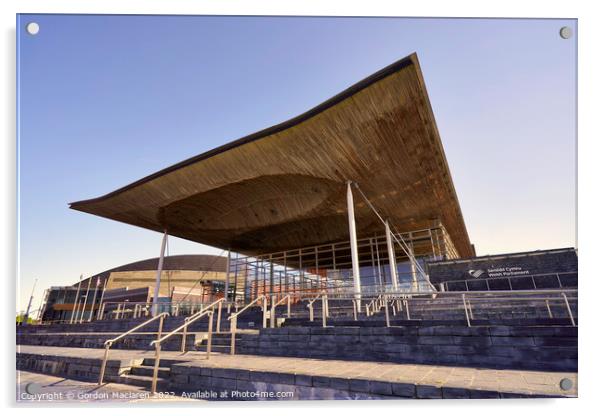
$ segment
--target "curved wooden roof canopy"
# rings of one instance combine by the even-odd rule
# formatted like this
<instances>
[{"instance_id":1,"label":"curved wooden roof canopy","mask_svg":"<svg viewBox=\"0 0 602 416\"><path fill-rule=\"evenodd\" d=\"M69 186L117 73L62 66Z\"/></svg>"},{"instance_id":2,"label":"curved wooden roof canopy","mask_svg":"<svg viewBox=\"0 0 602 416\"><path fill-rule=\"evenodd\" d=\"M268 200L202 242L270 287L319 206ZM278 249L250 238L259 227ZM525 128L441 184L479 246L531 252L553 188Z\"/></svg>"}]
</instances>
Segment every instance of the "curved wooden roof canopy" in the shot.
<instances>
[{"instance_id":1,"label":"curved wooden roof canopy","mask_svg":"<svg viewBox=\"0 0 602 416\"><path fill-rule=\"evenodd\" d=\"M441 219L461 257L471 256L473 253L428 97L416 54L413 54L383 69L298 117L240 139L172 166L99 198L71 203L70 208L172 235L213 246L253 255L340 241L349 238L345 196L347 180L355 181L379 211L402 231L429 227L433 220ZM356 222L358 238L384 234L382 225L360 197L356 194Z\"/></svg>"}]
</instances>

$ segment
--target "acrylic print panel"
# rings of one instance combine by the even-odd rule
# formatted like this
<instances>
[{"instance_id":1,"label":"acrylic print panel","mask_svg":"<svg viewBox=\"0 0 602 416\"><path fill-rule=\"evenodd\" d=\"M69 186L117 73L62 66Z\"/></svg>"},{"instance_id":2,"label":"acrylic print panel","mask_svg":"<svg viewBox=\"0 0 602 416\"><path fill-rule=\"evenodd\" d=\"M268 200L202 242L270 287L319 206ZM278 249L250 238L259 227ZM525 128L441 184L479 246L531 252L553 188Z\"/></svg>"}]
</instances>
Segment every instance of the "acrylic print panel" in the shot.
<instances>
[{"instance_id":1,"label":"acrylic print panel","mask_svg":"<svg viewBox=\"0 0 602 416\"><path fill-rule=\"evenodd\" d=\"M576 397L577 391L578 268L575 236L576 60L577 21L569 19L480 19L77 15L22 14L17 17L18 107L19 262L17 328L18 401L125 402L144 400L274 400Z\"/></svg>"}]
</instances>

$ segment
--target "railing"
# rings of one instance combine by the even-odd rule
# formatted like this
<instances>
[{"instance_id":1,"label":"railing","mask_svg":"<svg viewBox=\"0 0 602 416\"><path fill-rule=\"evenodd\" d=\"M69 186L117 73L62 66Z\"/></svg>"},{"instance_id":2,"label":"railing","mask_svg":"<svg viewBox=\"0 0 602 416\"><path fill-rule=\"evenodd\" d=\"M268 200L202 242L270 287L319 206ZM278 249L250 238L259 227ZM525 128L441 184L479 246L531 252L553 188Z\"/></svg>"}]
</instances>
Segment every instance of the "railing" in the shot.
<instances>
[{"instance_id":1,"label":"railing","mask_svg":"<svg viewBox=\"0 0 602 416\"><path fill-rule=\"evenodd\" d=\"M225 299L222 298L205 307L194 315L187 318L184 323L167 334L150 343L150 345L155 347L155 358L151 388L151 393L155 394L156 390L160 360L161 344L168 339L182 330L182 337L181 352L184 353L186 349L187 327L207 315L209 319L208 322L207 339L206 354L208 359L210 358L213 327L213 321L214 309L217 305L220 310Z\"/></svg>"},{"instance_id":2,"label":"railing","mask_svg":"<svg viewBox=\"0 0 602 416\"><path fill-rule=\"evenodd\" d=\"M311 323L314 321L314 315L313 304L316 300L321 299L322 305L321 312L322 310L322 326L325 327L327 326L327 319L330 315L329 311L328 296L326 292L323 292L309 300L307 307L309 308L309 314Z\"/></svg>"},{"instance_id":3,"label":"railing","mask_svg":"<svg viewBox=\"0 0 602 416\"><path fill-rule=\"evenodd\" d=\"M281 300L276 301L276 296L272 295L271 303L270 318L270 327L275 328L277 322L276 311L276 307L282 303L287 299L287 317L291 318L290 317L291 313L291 299L290 295L287 295L280 299Z\"/></svg>"},{"instance_id":4,"label":"railing","mask_svg":"<svg viewBox=\"0 0 602 416\"><path fill-rule=\"evenodd\" d=\"M465 319L468 325L474 320L485 319L556 318L569 320L571 325L577 326L576 317L577 293L577 289L540 289L536 290L476 291L426 293L420 292L391 292L373 296L363 294L359 308L352 302L356 297L352 294L328 293L313 294L300 298L307 303L310 323L315 320L315 302L322 298L324 315L330 316L329 301L338 301L335 309L340 314L352 317L355 321L365 311L367 317L372 317L384 311L386 323L390 325L390 314L394 317L403 314L403 319L411 320L430 319ZM322 325L326 327L326 316L323 316Z\"/></svg>"},{"instance_id":5,"label":"railing","mask_svg":"<svg viewBox=\"0 0 602 416\"><path fill-rule=\"evenodd\" d=\"M164 318L170 315L165 312L157 315L135 327L112 339L105 341L104 345L105 347L105 351L103 360L100 371L98 385L102 385L110 348L114 343L120 340L151 323L158 319L159 321L159 325L157 335L158 340L161 336Z\"/></svg>"},{"instance_id":6,"label":"railing","mask_svg":"<svg viewBox=\"0 0 602 416\"><path fill-rule=\"evenodd\" d=\"M97 320L102 319L107 314L109 319L121 319L138 318L150 315L152 308L152 302L106 301L99 305L97 316ZM189 315L193 315L197 312L205 307L207 303L199 302L166 302L159 303L160 307L169 312L171 316Z\"/></svg>"},{"instance_id":7,"label":"railing","mask_svg":"<svg viewBox=\"0 0 602 416\"><path fill-rule=\"evenodd\" d=\"M417 294L411 295L404 294L390 295L383 295L386 325L389 326L389 308L391 308L393 316L405 311L405 319L430 319L424 316L436 313L447 314L454 317L454 311L461 312L469 327L478 318L477 314L485 315L485 319L492 319L488 316L511 314L533 314L538 315L547 310L547 318L568 318L572 326L577 326L571 303L577 301L577 289L568 290L542 290L479 292L475 291L465 292L445 292L429 296ZM367 303L368 309L372 311L369 317L374 315L381 310L378 299L373 299ZM561 312L562 316L554 316L551 305ZM411 315L411 303L416 311Z\"/></svg>"},{"instance_id":8,"label":"railing","mask_svg":"<svg viewBox=\"0 0 602 416\"><path fill-rule=\"evenodd\" d=\"M314 298L309 300L307 307L309 310L309 319L312 323L314 320L314 313L313 304L315 301L323 296L324 292L322 292L314 297Z\"/></svg>"},{"instance_id":9,"label":"railing","mask_svg":"<svg viewBox=\"0 0 602 416\"><path fill-rule=\"evenodd\" d=\"M261 295L238 311L232 314L227 318L230 322L231 343L230 346L230 354L235 355L235 340L237 328L237 323L238 315L245 311L252 306L256 304L259 300L263 300L262 307L262 324L263 328L266 328L267 320L267 296ZM290 308L289 312L290 315Z\"/></svg>"},{"instance_id":10,"label":"railing","mask_svg":"<svg viewBox=\"0 0 602 416\"><path fill-rule=\"evenodd\" d=\"M468 326L471 326L473 320L475 320L476 310L482 313L492 309L494 313L504 312L504 310L515 311L516 307L512 304L522 303L524 305L530 302L532 307L541 305L542 309L544 305L550 319L555 318L550 305L553 301L561 310L565 308L566 314L573 327L577 326L567 293L571 296L571 300L576 300L577 290L550 290L548 291L540 290L538 291L504 291L502 296L475 296L473 292L466 292L461 294L462 298L464 313ZM513 296L511 294L520 292L520 296ZM498 305L494 305L496 301Z\"/></svg>"}]
</instances>

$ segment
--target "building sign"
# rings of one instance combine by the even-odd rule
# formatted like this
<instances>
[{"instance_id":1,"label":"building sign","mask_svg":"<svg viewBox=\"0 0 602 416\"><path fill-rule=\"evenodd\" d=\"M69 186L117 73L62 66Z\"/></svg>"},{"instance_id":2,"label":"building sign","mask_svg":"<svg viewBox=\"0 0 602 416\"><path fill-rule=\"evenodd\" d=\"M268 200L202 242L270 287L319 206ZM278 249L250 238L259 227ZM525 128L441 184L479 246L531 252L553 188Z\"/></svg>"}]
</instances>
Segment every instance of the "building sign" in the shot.
<instances>
[{"instance_id":1,"label":"building sign","mask_svg":"<svg viewBox=\"0 0 602 416\"><path fill-rule=\"evenodd\" d=\"M535 285L539 288L557 288L561 280L561 287L576 287L578 262L576 250L568 247L568 249L543 250L528 252L485 256L473 258L438 261L428 263L428 272L431 283L435 285L446 283L446 290L495 290L532 289Z\"/></svg>"},{"instance_id":2,"label":"building sign","mask_svg":"<svg viewBox=\"0 0 602 416\"><path fill-rule=\"evenodd\" d=\"M514 266L512 267L501 267L489 268L485 270L481 269L475 269L468 270L468 274L472 277L477 278L483 277L481 278L507 277L526 275L530 275L530 271L519 266Z\"/></svg>"}]
</instances>

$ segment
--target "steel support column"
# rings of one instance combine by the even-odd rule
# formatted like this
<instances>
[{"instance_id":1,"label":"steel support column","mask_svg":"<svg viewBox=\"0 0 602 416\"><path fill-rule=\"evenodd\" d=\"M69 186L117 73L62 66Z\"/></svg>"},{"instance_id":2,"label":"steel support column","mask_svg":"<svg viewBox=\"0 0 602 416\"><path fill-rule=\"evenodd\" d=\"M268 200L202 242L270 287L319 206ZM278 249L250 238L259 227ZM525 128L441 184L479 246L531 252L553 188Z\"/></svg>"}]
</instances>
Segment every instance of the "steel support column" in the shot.
<instances>
[{"instance_id":1,"label":"steel support column","mask_svg":"<svg viewBox=\"0 0 602 416\"><path fill-rule=\"evenodd\" d=\"M224 295L225 302L228 302L229 287L230 271L230 265L231 251L228 249L227 257L226 274L225 278Z\"/></svg>"},{"instance_id":2,"label":"steel support column","mask_svg":"<svg viewBox=\"0 0 602 416\"><path fill-rule=\"evenodd\" d=\"M97 277L97 280L93 298L91 308L90 315L88 319L88 322L91 322L93 318L94 310L94 308L97 296L98 288L100 284L100 277Z\"/></svg>"},{"instance_id":3,"label":"steel support column","mask_svg":"<svg viewBox=\"0 0 602 416\"><path fill-rule=\"evenodd\" d=\"M29 315L32 302L34 296L33 296L37 282L38 279L36 278L34 282L34 284L32 290L27 307L23 320L21 324L24 326L26 326L29 318Z\"/></svg>"},{"instance_id":4,"label":"steel support column","mask_svg":"<svg viewBox=\"0 0 602 416\"><path fill-rule=\"evenodd\" d=\"M83 275L80 275L79 281L75 297L73 304L73 308L70 321L70 324L74 323L74 321L76 318L77 306L79 299L80 290L81 286L81 283ZM66 298L67 294L66 296L65 294L65 300Z\"/></svg>"},{"instance_id":5,"label":"steel support column","mask_svg":"<svg viewBox=\"0 0 602 416\"><path fill-rule=\"evenodd\" d=\"M409 246L411 258L409 259L410 261L411 272L412 284L412 291L418 291L417 273L416 264L415 262L417 261L414 255L413 242L412 242L411 246Z\"/></svg>"},{"instance_id":6,"label":"steel support column","mask_svg":"<svg viewBox=\"0 0 602 416\"><path fill-rule=\"evenodd\" d=\"M397 274L395 253L394 248L392 243L391 232L388 220L385 221L386 235L386 239L388 251L389 262L390 268L390 272L391 280L394 291L398 291L398 281Z\"/></svg>"},{"instance_id":7,"label":"steel support column","mask_svg":"<svg viewBox=\"0 0 602 416\"><path fill-rule=\"evenodd\" d=\"M89 296L90 287L92 279L91 277L87 280L89 280L83 305L82 310L80 317L80 322L81 324L84 320L86 307Z\"/></svg>"},{"instance_id":8,"label":"steel support column","mask_svg":"<svg viewBox=\"0 0 602 416\"><path fill-rule=\"evenodd\" d=\"M167 241L168 235L166 230L163 236L162 241L159 259L157 271L153 299L152 308L152 312L153 316L157 316L159 312L158 309L158 302L160 285L164 259L165 249Z\"/></svg>"},{"instance_id":9,"label":"steel support column","mask_svg":"<svg viewBox=\"0 0 602 416\"><path fill-rule=\"evenodd\" d=\"M359 307L361 300L361 287L360 276L359 261L356 230L354 211L354 206L352 190L351 186L352 182L348 180L347 185L347 200L348 216L350 239L350 243L352 262L352 268L354 287L354 295L357 303Z\"/></svg>"},{"instance_id":10,"label":"steel support column","mask_svg":"<svg viewBox=\"0 0 602 416\"><path fill-rule=\"evenodd\" d=\"M104 296L106 288L106 284L108 280L108 276L104 282L103 281L103 286L99 303L99 306L96 319L99 320L103 318L103 304Z\"/></svg>"}]
</instances>

